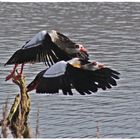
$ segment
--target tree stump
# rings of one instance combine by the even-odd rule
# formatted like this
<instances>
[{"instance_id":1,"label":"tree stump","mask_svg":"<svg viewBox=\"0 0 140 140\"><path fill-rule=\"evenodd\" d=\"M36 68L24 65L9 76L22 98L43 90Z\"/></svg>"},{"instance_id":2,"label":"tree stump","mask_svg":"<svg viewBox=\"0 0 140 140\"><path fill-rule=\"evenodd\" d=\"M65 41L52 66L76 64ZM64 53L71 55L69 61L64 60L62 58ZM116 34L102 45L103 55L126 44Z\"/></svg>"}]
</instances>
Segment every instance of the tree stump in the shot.
<instances>
[{"instance_id":1,"label":"tree stump","mask_svg":"<svg viewBox=\"0 0 140 140\"><path fill-rule=\"evenodd\" d=\"M28 117L30 110L31 106L31 102L30 97L28 94L26 87L26 83L25 76L22 75L20 76L17 71L17 75L13 77L12 82L19 86L20 90L20 94L18 94L15 98L14 102L8 115L2 122L1 120L1 124L3 127L3 124L9 127L14 138L31 138L31 132L28 126Z\"/></svg>"}]
</instances>

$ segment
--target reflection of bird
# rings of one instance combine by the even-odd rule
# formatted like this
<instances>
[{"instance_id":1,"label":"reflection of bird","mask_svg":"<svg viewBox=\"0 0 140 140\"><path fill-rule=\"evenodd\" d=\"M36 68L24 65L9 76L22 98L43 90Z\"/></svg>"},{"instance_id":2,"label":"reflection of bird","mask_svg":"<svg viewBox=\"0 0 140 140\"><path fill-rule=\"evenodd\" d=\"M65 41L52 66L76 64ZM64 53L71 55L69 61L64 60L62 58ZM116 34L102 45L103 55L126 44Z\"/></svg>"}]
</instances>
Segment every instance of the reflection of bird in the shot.
<instances>
[{"instance_id":1,"label":"reflection of bird","mask_svg":"<svg viewBox=\"0 0 140 140\"><path fill-rule=\"evenodd\" d=\"M27 87L27 91L30 91L36 89L37 94L38 93L51 93L51 94L60 92L59 91L59 89L61 89L64 95L73 95L72 90L72 88L76 89L81 95L90 94L93 92L97 92L99 88L103 89L104 90L109 89L113 86L116 86L117 84L115 79L119 79L118 75L120 74L116 71L106 67L103 64L94 62L93 63L89 62L87 62L87 63L79 58L74 58L68 61L60 61L53 65L49 68L40 72L35 78Z\"/></svg>"},{"instance_id":2,"label":"reflection of bird","mask_svg":"<svg viewBox=\"0 0 140 140\"><path fill-rule=\"evenodd\" d=\"M15 52L12 56L5 64L6 65L16 64L12 72L9 76L7 76L6 80L8 80L13 77L13 76L18 65L18 64L22 64L20 74L21 75L23 70L24 64L30 62L30 63L39 62L44 62L49 66L61 60L69 60L74 57L78 57L84 59L88 59L88 55L86 50L81 44L77 44L73 42L67 37L60 33L53 30L49 33L46 32L48 31L42 31L38 33L20 49Z\"/></svg>"}]
</instances>

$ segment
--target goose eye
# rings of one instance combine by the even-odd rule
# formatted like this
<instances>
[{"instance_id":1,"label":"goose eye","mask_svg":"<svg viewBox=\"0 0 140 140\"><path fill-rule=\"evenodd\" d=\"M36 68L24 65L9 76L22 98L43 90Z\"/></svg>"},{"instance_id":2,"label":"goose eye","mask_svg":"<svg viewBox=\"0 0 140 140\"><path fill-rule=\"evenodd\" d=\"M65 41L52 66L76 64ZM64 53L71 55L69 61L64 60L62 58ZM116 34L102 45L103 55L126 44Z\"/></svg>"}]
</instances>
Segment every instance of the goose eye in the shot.
<instances>
[{"instance_id":1,"label":"goose eye","mask_svg":"<svg viewBox=\"0 0 140 140\"><path fill-rule=\"evenodd\" d=\"M93 65L97 65L97 62L93 61L92 63Z\"/></svg>"},{"instance_id":2,"label":"goose eye","mask_svg":"<svg viewBox=\"0 0 140 140\"><path fill-rule=\"evenodd\" d=\"M79 48L79 45L77 44L74 46L77 48Z\"/></svg>"},{"instance_id":3,"label":"goose eye","mask_svg":"<svg viewBox=\"0 0 140 140\"><path fill-rule=\"evenodd\" d=\"M85 47L81 46L79 47L80 51L85 52L87 52L87 49Z\"/></svg>"}]
</instances>

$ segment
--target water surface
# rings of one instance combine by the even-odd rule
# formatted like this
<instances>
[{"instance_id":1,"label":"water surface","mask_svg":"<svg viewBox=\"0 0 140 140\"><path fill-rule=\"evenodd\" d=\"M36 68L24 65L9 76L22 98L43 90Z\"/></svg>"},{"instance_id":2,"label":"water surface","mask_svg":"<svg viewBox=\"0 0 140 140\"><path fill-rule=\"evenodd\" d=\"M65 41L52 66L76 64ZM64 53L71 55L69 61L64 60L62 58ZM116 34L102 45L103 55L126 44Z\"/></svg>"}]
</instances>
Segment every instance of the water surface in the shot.
<instances>
[{"instance_id":1,"label":"water surface","mask_svg":"<svg viewBox=\"0 0 140 140\"><path fill-rule=\"evenodd\" d=\"M13 66L8 66L4 67L3 65L15 51L21 47L24 43L34 35L41 30L47 30L49 31L53 29L61 32L70 37L73 41L81 43L88 48L90 55L90 59L102 62L114 69L118 70L121 74L121 78L118 82L118 86L106 91L99 90L96 94L84 96L78 95L75 90L75 96L65 96L61 94L53 95L38 95L33 92L31 93L32 107L30 114L30 123L33 133L35 132L36 124L36 116L38 108L40 108L39 121L39 130L40 138L96 138L97 122L99 122L99 127L100 137L105 138L136 138L140 137L140 92L139 94L140 88L140 42L140 3L105 3L100 3L0 3L0 95L0 111L8 95L9 97L9 106L11 106L15 96L19 91L18 87L11 82L12 81L5 82L5 78L10 72ZM46 67L41 63L37 63L37 64L25 66L25 73L27 77L27 83L31 82L37 73ZM2 114L0 113L0 119Z\"/></svg>"}]
</instances>

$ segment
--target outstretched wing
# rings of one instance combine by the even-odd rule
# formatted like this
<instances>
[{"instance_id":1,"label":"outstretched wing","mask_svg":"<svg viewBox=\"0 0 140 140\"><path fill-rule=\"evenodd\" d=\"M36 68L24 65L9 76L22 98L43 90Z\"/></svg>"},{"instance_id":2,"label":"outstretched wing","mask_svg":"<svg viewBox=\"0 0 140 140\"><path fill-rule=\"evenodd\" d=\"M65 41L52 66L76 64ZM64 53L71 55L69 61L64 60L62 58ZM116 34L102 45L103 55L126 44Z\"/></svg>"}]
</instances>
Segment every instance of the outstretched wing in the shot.
<instances>
[{"instance_id":1,"label":"outstretched wing","mask_svg":"<svg viewBox=\"0 0 140 140\"><path fill-rule=\"evenodd\" d=\"M76 57L78 57L84 59L88 59L88 55L89 56L86 49L82 46L84 45L78 44L69 39L68 37L61 33L54 30L52 30L49 34L51 37L53 42L62 50L66 53L66 54L71 56L71 58Z\"/></svg>"},{"instance_id":2,"label":"outstretched wing","mask_svg":"<svg viewBox=\"0 0 140 140\"><path fill-rule=\"evenodd\" d=\"M102 88L103 90L110 89L112 86L116 86L117 84L116 79L119 79L119 73L116 71L109 68L103 68L95 70L91 70L76 68L69 65L67 68L67 73L71 78L71 82L73 86L79 93L83 95L87 94L91 94L93 92L97 92L99 88Z\"/></svg>"},{"instance_id":3,"label":"outstretched wing","mask_svg":"<svg viewBox=\"0 0 140 140\"><path fill-rule=\"evenodd\" d=\"M38 43L34 44L33 45L28 47L23 47L27 45L26 44L20 49L15 52L12 56L7 62L6 65L9 64L18 64L30 62L32 63L37 62L46 62L49 66L63 59L65 60L69 60L71 57L64 52L64 51L57 47L57 45L52 42L51 38L48 33L47 33L42 41Z\"/></svg>"},{"instance_id":4,"label":"outstretched wing","mask_svg":"<svg viewBox=\"0 0 140 140\"><path fill-rule=\"evenodd\" d=\"M28 42L20 49L15 52L12 56L6 63L5 65L12 64L17 64L26 63L31 62L29 63L40 62L45 62L50 66L55 63L59 61L64 60L66 61L74 57L80 57L87 60L88 56L86 53L82 52L75 47L72 47L71 52L67 51L67 43L68 45L70 41L71 42L70 44L75 46L74 43L73 43L69 40L65 42L64 40L59 40L60 38L57 39L57 42L54 42L53 41L54 38L51 37L50 34L45 31L42 31L40 32ZM60 44L55 44L58 42L61 42Z\"/></svg>"},{"instance_id":5,"label":"outstretched wing","mask_svg":"<svg viewBox=\"0 0 140 140\"><path fill-rule=\"evenodd\" d=\"M58 93L60 88L62 90L64 95L73 95L72 91L71 89L73 88L77 90L81 95L90 94L94 93L92 92L97 92L99 88L102 88L104 90L109 89L113 86L116 86L117 84L116 79L119 79L119 73L109 68L104 68L96 70L90 70L78 68L76 68L69 64L67 64L66 72L63 74L56 77L43 77L43 74L42 77L38 80L38 84L35 88L37 93L48 93L52 94L53 93ZM31 89L31 84L29 84L28 89ZM35 84L35 81L34 82Z\"/></svg>"}]
</instances>

